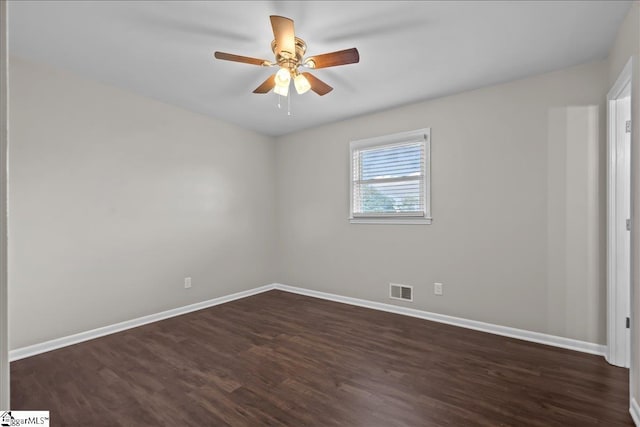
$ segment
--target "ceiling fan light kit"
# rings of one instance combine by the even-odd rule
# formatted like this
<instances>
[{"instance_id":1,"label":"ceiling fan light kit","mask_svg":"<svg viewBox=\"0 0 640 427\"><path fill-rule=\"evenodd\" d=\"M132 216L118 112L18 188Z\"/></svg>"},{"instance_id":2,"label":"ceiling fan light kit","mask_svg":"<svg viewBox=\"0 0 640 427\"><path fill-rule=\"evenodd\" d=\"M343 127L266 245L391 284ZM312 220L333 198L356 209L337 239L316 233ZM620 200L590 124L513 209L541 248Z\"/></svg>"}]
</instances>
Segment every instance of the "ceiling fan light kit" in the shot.
<instances>
[{"instance_id":1,"label":"ceiling fan light kit","mask_svg":"<svg viewBox=\"0 0 640 427\"><path fill-rule=\"evenodd\" d=\"M293 19L272 15L270 19L274 35L274 39L271 44L271 49L275 57L275 62L262 59L248 57L221 52L215 52L214 57L217 59L238 62L267 67L280 67L277 73L271 76L252 92L259 94L267 93L272 90L277 94L283 96L288 96L290 84L292 80L297 93L303 94L311 90L321 96L330 92L333 88L308 72L299 72L300 67L312 69L325 68L359 62L359 54L357 49L353 48L305 58L307 46L305 41L295 36Z\"/></svg>"}]
</instances>

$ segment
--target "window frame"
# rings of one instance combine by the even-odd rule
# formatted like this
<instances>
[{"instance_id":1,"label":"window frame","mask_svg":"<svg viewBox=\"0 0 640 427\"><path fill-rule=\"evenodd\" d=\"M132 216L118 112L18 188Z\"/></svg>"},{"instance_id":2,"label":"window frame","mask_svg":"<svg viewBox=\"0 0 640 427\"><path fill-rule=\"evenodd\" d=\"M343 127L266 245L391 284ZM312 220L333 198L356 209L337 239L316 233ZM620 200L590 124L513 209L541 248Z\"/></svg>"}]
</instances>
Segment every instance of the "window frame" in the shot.
<instances>
[{"instance_id":1,"label":"window frame","mask_svg":"<svg viewBox=\"0 0 640 427\"><path fill-rule=\"evenodd\" d=\"M430 146L431 138L430 136L431 128L423 128L416 130L357 140L350 141L349 148L349 218L350 223L359 224L432 224L430 195L431 197L431 165ZM424 169L424 210L421 215L408 215L405 213L364 216L354 216L354 159L354 152L361 149L396 145L412 142L419 142L424 144L424 164L422 165Z\"/></svg>"}]
</instances>

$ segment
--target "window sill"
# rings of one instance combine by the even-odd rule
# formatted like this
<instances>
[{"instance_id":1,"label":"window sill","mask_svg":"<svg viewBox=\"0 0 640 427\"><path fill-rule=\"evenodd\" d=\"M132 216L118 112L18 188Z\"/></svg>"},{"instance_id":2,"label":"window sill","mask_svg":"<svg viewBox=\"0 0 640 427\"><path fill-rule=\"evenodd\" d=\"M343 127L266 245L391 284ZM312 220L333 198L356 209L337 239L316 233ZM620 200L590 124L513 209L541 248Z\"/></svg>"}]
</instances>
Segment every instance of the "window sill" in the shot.
<instances>
[{"instance_id":1,"label":"window sill","mask_svg":"<svg viewBox=\"0 0 640 427\"><path fill-rule=\"evenodd\" d=\"M413 225L421 225L419 224L427 225L432 223L432 218L403 218L396 217L392 218L349 218L349 222L353 224L374 224Z\"/></svg>"}]
</instances>

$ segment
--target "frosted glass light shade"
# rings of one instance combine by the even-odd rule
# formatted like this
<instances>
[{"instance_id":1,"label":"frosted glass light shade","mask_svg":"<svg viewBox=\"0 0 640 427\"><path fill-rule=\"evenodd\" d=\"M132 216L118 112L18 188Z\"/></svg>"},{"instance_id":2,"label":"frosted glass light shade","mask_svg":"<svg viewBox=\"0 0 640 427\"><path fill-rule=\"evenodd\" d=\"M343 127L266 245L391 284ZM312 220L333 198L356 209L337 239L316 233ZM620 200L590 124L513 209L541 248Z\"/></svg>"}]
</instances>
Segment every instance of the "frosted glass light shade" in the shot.
<instances>
[{"instance_id":1,"label":"frosted glass light shade","mask_svg":"<svg viewBox=\"0 0 640 427\"><path fill-rule=\"evenodd\" d=\"M280 68L280 69L276 74L275 78L275 82L276 86L289 86L291 75L289 70L285 68Z\"/></svg>"},{"instance_id":2,"label":"frosted glass light shade","mask_svg":"<svg viewBox=\"0 0 640 427\"><path fill-rule=\"evenodd\" d=\"M276 85L274 88L274 92L279 95L284 96L288 96L289 86L289 85L284 86Z\"/></svg>"},{"instance_id":3,"label":"frosted glass light shade","mask_svg":"<svg viewBox=\"0 0 640 427\"><path fill-rule=\"evenodd\" d=\"M298 74L294 79L294 83L296 90L298 94L303 94L310 90L311 86L309 82L306 77L301 74Z\"/></svg>"}]
</instances>

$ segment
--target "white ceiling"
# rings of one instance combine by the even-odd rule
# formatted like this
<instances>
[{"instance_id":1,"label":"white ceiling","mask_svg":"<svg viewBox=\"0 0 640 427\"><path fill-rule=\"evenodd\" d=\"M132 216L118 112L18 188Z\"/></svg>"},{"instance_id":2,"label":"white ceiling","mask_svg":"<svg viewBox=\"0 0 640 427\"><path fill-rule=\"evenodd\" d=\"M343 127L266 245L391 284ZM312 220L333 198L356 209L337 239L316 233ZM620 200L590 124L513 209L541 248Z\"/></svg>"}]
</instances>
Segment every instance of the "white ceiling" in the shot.
<instances>
[{"instance_id":1,"label":"white ceiling","mask_svg":"<svg viewBox=\"0 0 640 427\"><path fill-rule=\"evenodd\" d=\"M270 135L279 135L404 104L454 93L605 58L631 1L463 1L423 2L415 1L293 2L83 1L13 1L9 3L10 53L37 62L44 63L194 111L225 120ZM334 91L321 98L313 93L291 96L292 116L276 108L277 94L258 95L250 93L275 69L215 60L211 56L217 50L272 60L270 44L273 37L269 21L271 13L288 17L295 21L296 35L307 41L309 56L357 46L361 63L313 71L315 75L334 87Z\"/></svg>"}]
</instances>

